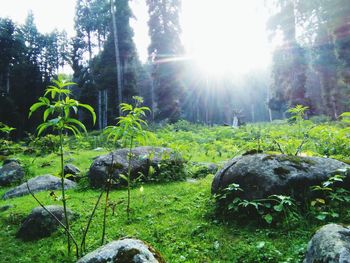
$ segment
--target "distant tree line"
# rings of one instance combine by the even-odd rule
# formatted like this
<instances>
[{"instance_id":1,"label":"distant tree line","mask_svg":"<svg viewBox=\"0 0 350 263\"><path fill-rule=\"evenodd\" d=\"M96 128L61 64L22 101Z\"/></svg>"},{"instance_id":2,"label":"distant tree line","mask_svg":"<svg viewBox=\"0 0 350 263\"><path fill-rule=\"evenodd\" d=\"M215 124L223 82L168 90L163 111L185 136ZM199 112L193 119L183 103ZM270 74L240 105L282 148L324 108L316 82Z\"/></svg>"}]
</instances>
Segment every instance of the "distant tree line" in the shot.
<instances>
[{"instance_id":1,"label":"distant tree line","mask_svg":"<svg viewBox=\"0 0 350 263\"><path fill-rule=\"evenodd\" d=\"M140 62L133 38L133 30L129 22L134 16L130 7L130 0L76 0L75 28L76 34L73 38L68 38L65 32L54 31L48 34L41 34L35 26L33 13L29 14L24 25L17 25L9 19L0 17L0 121L17 128L17 132L21 137L25 131L34 132L35 120L28 121L27 115L29 107L50 83L50 79L69 65L73 70L72 80L79 85L71 88L76 99L93 106L98 116L96 129L101 129L115 122L115 118L120 115L119 102L131 102L132 96L137 95L144 97L146 105L152 109L151 120L158 122L174 122L180 119L209 124L232 124L232 118L234 114L248 121L265 121L277 118L282 118L287 108L300 104L311 107L309 114L323 114L336 119L341 112L349 109L350 57L350 0L277 0L265 1L271 13L267 26L270 32L271 40L282 36L282 40L274 52L272 68L248 73L242 76L234 75L212 76L200 71L187 56L180 39L181 31L179 16L181 9L181 0L146 0L149 17L148 27L151 42L148 48L149 59L144 65ZM79 119L85 119L84 113L79 113Z\"/></svg>"},{"instance_id":2,"label":"distant tree line","mask_svg":"<svg viewBox=\"0 0 350 263\"><path fill-rule=\"evenodd\" d=\"M49 34L43 34L39 33L34 22L34 16L30 12L23 26L17 26L12 20L5 18L0 18L0 113L1 119L0 121L16 128L17 134L22 134L26 131L32 130L35 125L32 120L28 121L28 112L29 108L37 99L49 83L52 76L56 75L60 68L68 62L69 50L66 33L60 32L56 30Z\"/></svg>"},{"instance_id":3,"label":"distant tree line","mask_svg":"<svg viewBox=\"0 0 350 263\"><path fill-rule=\"evenodd\" d=\"M308 1L296 0L271 0L269 7L274 11L269 21L268 25L273 37L279 34L283 36L283 43L274 51L272 72L273 80L272 91L269 103L270 108L277 111L283 111L288 107L300 104L311 107L310 114L323 114L335 119L344 111L349 110L350 80L350 0L312 0Z\"/></svg>"}]
</instances>

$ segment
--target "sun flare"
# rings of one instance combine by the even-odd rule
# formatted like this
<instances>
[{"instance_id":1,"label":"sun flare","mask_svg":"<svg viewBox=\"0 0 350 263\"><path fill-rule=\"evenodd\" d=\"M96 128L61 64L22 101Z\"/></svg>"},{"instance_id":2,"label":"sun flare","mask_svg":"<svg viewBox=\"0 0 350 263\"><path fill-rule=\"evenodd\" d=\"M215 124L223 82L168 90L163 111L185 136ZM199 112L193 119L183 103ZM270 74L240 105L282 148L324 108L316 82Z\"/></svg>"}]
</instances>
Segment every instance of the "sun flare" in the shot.
<instances>
[{"instance_id":1,"label":"sun flare","mask_svg":"<svg viewBox=\"0 0 350 263\"><path fill-rule=\"evenodd\" d=\"M262 3L258 1L246 0L242 1L222 0L193 0L191 1L183 1L182 25L183 31L183 41L187 51L194 59L201 70L210 74L240 73L244 73L256 68L266 67L270 61L270 48L267 40L265 27L267 14Z\"/></svg>"}]
</instances>

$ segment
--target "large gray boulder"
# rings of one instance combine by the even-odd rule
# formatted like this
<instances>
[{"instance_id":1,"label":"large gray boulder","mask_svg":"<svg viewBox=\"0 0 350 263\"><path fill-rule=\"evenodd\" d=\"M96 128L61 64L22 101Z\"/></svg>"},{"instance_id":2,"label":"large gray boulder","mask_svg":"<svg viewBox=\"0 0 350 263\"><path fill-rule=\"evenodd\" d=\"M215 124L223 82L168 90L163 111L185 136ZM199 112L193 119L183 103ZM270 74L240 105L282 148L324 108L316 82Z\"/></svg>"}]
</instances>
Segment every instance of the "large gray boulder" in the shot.
<instances>
[{"instance_id":1,"label":"large gray boulder","mask_svg":"<svg viewBox=\"0 0 350 263\"><path fill-rule=\"evenodd\" d=\"M41 238L50 236L54 232L57 230L60 225L46 210L41 207L35 207L31 212L24 221L21 226L16 235L16 237L26 241L36 240ZM63 207L54 205L45 206L45 208L54 215L65 225L64 215L64 211ZM74 213L69 209L67 209L67 214L70 221L74 218Z\"/></svg>"},{"instance_id":2,"label":"large gray boulder","mask_svg":"<svg viewBox=\"0 0 350 263\"><path fill-rule=\"evenodd\" d=\"M328 224L319 229L312 238L308 244L306 255L303 263L314 263L318 262L321 263L350 263L350 228L344 227L340 225L334 224Z\"/></svg>"},{"instance_id":3,"label":"large gray boulder","mask_svg":"<svg viewBox=\"0 0 350 263\"><path fill-rule=\"evenodd\" d=\"M0 169L0 186L7 186L16 183L20 182L24 177L25 173L23 168L18 161L14 160L8 160L6 161L5 161L3 166Z\"/></svg>"},{"instance_id":4,"label":"large gray boulder","mask_svg":"<svg viewBox=\"0 0 350 263\"><path fill-rule=\"evenodd\" d=\"M304 199L309 192L310 186L318 185L329 177L338 173L337 169L348 169L350 166L342 162L333 159L317 157L305 157L281 155L255 154L236 157L229 161L221 170L217 172L212 183L211 191L214 194L218 193L232 183L239 184L244 191L240 193L240 197L249 200L265 198L273 194L278 194L289 195L297 199ZM350 177L348 172L342 186L347 189L350 189Z\"/></svg>"},{"instance_id":5,"label":"large gray boulder","mask_svg":"<svg viewBox=\"0 0 350 263\"><path fill-rule=\"evenodd\" d=\"M60 190L61 188L61 179L52 175L47 174L49 175L44 175L33 178L29 180L28 179L28 184L31 191L35 193L36 192L51 190ZM30 194L29 193L26 182L8 191L3 195L2 199L7 199L21 196ZM76 183L70 180L66 179L64 179L64 183L65 189L71 189L76 187Z\"/></svg>"},{"instance_id":6,"label":"large gray boulder","mask_svg":"<svg viewBox=\"0 0 350 263\"><path fill-rule=\"evenodd\" d=\"M147 244L140 240L130 238L122 239L121 240L113 241L107 244L88 254L76 262L79 263L105 263L109 262L122 263L161 263L165 262L161 255L157 251Z\"/></svg>"},{"instance_id":7,"label":"large gray boulder","mask_svg":"<svg viewBox=\"0 0 350 263\"><path fill-rule=\"evenodd\" d=\"M137 147L132 149L131 170L131 179L139 178L142 173L141 180L146 181L152 180L159 181L163 178L166 180L175 180L182 176L183 160L172 150L168 148L144 146L145 147ZM112 159L114 164L112 177L116 182L120 178L119 174L127 175L129 149L123 148L108 154L97 157L93 162L89 170L88 175L91 186L96 187L103 187L108 177L108 172L111 167ZM152 176L149 174L150 166L154 167Z\"/></svg>"}]
</instances>

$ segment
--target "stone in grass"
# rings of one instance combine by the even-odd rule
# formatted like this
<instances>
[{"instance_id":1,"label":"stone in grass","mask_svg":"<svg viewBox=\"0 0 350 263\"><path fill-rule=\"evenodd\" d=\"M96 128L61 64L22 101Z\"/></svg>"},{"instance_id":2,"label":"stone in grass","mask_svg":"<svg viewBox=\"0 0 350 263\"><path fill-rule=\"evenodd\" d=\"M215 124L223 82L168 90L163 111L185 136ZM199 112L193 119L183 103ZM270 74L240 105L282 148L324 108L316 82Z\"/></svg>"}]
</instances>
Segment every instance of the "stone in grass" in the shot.
<instances>
[{"instance_id":1,"label":"stone in grass","mask_svg":"<svg viewBox=\"0 0 350 263\"><path fill-rule=\"evenodd\" d=\"M17 160L9 159L11 160L8 160L4 161L4 165L0 168L0 186L7 186L16 183L20 182L24 177L25 173L23 168Z\"/></svg>"},{"instance_id":2,"label":"stone in grass","mask_svg":"<svg viewBox=\"0 0 350 263\"><path fill-rule=\"evenodd\" d=\"M80 169L75 166L72 164L66 164L64 167L64 175L70 174L74 176L79 175L80 173Z\"/></svg>"},{"instance_id":3,"label":"stone in grass","mask_svg":"<svg viewBox=\"0 0 350 263\"><path fill-rule=\"evenodd\" d=\"M73 181L77 182L84 176L80 176L81 170L72 164L66 164L64 167L64 172L65 178L66 178Z\"/></svg>"},{"instance_id":4,"label":"stone in grass","mask_svg":"<svg viewBox=\"0 0 350 263\"><path fill-rule=\"evenodd\" d=\"M52 175L47 174L49 175L44 175L33 178L29 180L28 181L29 188L30 188L33 193L37 192L51 190L57 190L61 189L61 179ZM29 193L26 182L8 191L3 195L2 199L7 199L21 196L30 194ZM65 189L69 189L74 188L76 187L76 183L70 180L66 179L64 179L64 183Z\"/></svg>"},{"instance_id":5,"label":"stone in grass","mask_svg":"<svg viewBox=\"0 0 350 263\"><path fill-rule=\"evenodd\" d=\"M192 163L189 168L190 172L192 178L205 178L207 175L216 173L218 169L218 167L217 165L213 163L200 162L194 163Z\"/></svg>"},{"instance_id":6,"label":"stone in grass","mask_svg":"<svg viewBox=\"0 0 350 263\"><path fill-rule=\"evenodd\" d=\"M339 169L345 170L350 168L350 166L342 162L330 158L312 157L306 157L283 155L254 154L252 155L247 155L234 158L227 163L214 177L211 190L213 194L219 193L223 189L227 188L230 184L234 183L239 184L243 190L240 197L249 200L264 198L274 194L283 195L289 195L298 200L303 200L307 197L307 194L311 194L310 186L318 185L332 176L339 173ZM341 185L343 188L350 189L350 173L347 172L344 181Z\"/></svg>"},{"instance_id":7,"label":"stone in grass","mask_svg":"<svg viewBox=\"0 0 350 263\"><path fill-rule=\"evenodd\" d=\"M54 232L57 230L60 225L47 211L41 207L35 207L31 212L24 221L21 226L16 235L16 237L21 239L25 241L30 241L39 239L50 236ZM65 223L64 216L64 211L63 207L54 205L45 206L45 208L53 214L63 223ZM67 209L67 214L70 221L74 218L74 213L69 209Z\"/></svg>"},{"instance_id":8,"label":"stone in grass","mask_svg":"<svg viewBox=\"0 0 350 263\"><path fill-rule=\"evenodd\" d=\"M12 205L3 205L5 206L0 206L0 213L3 212L7 211L8 210L14 206Z\"/></svg>"},{"instance_id":9,"label":"stone in grass","mask_svg":"<svg viewBox=\"0 0 350 263\"><path fill-rule=\"evenodd\" d=\"M133 180L139 178L144 181L173 181L185 178L183 168L184 164L184 160L173 150L169 148L145 146L141 147L136 147L132 149L131 172L131 179ZM91 165L88 174L91 187L100 187L104 186L108 177L108 170L110 169L112 160L114 164L114 169L112 177L117 182L120 178L120 174L126 175L128 170L128 159L129 149L125 148L114 151L106 155L103 155L96 158ZM154 173L150 173L150 167L153 167ZM139 175L143 175L141 179ZM125 183L123 180L121 183Z\"/></svg>"},{"instance_id":10,"label":"stone in grass","mask_svg":"<svg viewBox=\"0 0 350 263\"><path fill-rule=\"evenodd\" d=\"M314 235L308 244L307 252L303 263L314 263L318 262L323 263L350 263L350 228L345 227L337 224L327 224L318 230Z\"/></svg>"},{"instance_id":11,"label":"stone in grass","mask_svg":"<svg viewBox=\"0 0 350 263\"><path fill-rule=\"evenodd\" d=\"M81 258L77 263L105 263L109 262L122 263L165 263L165 261L160 254L153 248L149 245L140 240L131 238L126 238L115 241L113 241L103 246Z\"/></svg>"}]
</instances>

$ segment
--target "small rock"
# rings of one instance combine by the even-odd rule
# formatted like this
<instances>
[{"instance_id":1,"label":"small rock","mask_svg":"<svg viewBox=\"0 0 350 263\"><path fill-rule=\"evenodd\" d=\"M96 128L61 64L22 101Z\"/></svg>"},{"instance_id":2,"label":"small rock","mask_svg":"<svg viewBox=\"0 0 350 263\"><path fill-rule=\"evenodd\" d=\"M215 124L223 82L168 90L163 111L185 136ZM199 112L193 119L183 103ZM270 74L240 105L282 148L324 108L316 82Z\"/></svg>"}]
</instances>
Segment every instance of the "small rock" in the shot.
<instances>
[{"instance_id":1,"label":"small rock","mask_svg":"<svg viewBox=\"0 0 350 263\"><path fill-rule=\"evenodd\" d=\"M5 205L0 207L0 212L4 212L13 207L13 205Z\"/></svg>"},{"instance_id":2,"label":"small rock","mask_svg":"<svg viewBox=\"0 0 350 263\"><path fill-rule=\"evenodd\" d=\"M64 167L64 175L70 174L75 176L76 175L80 174L80 172L79 168L78 168L72 164L66 164Z\"/></svg>"},{"instance_id":3,"label":"small rock","mask_svg":"<svg viewBox=\"0 0 350 263\"><path fill-rule=\"evenodd\" d=\"M96 147L98 148L93 149L93 151L102 151L104 149L100 147Z\"/></svg>"},{"instance_id":4,"label":"small rock","mask_svg":"<svg viewBox=\"0 0 350 263\"><path fill-rule=\"evenodd\" d=\"M47 174L49 175L44 175L33 178L29 180L28 179L28 184L31 191L35 193L35 192L51 190L56 190L61 189L61 179L52 175ZM10 190L3 195L2 199L7 199L21 196L30 194L29 193L26 182ZM66 189L71 189L76 187L76 183L70 180L66 179L64 179L65 190Z\"/></svg>"},{"instance_id":5,"label":"small rock","mask_svg":"<svg viewBox=\"0 0 350 263\"><path fill-rule=\"evenodd\" d=\"M11 159L9 160L4 161L4 165L0 168L0 186L7 186L21 181L24 177L25 173L23 167L19 164L20 163L16 160Z\"/></svg>"},{"instance_id":6,"label":"small rock","mask_svg":"<svg viewBox=\"0 0 350 263\"><path fill-rule=\"evenodd\" d=\"M319 229L314 235L308 244L306 255L303 263L314 263L318 262L331 263L350 263L350 228L335 224L328 224Z\"/></svg>"},{"instance_id":7,"label":"small rock","mask_svg":"<svg viewBox=\"0 0 350 263\"><path fill-rule=\"evenodd\" d=\"M14 162L18 164L20 164L20 161L17 159L13 159L12 158L4 160L3 165L5 165L9 163Z\"/></svg>"},{"instance_id":8,"label":"small rock","mask_svg":"<svg viewBox=\"0 0 350 263\"><path fill-rule=\"evenodd\" d=\"M46 211L41 207L36 207L30 213L22 224L19 230L16 235L16 237L26 241L36 240L41 238L50 236L54 232L58 229L59 223ZM62 223L65 223L64 216L64 211L63 207L54 205L45 206L45 208L58 218ZM69 220L73 220L74 214L70 209L67 209L67 213Z\"/></svg>"},{"instance_id":9,"label":"small rock","mask_svg":"<svg viewBox=\"0 0 350 263\"><path fill-rule=\"evenodd\" d=\"M130 238L126 238L111 242L103 246L81 258L77 263L106 263L110 262L123 263L165 263L165 261L160 254L153 248L140 240Z\"/></svg>"},{"instance_id":10,"label":"small rock","mask_svg":"<svg viewBox=\"0 0 350 263\"><path fill-rule=\"evenodd\" d=\"M190 170L193 178L203 178L210 174L214 174L217 172L218 168L218 167L216 164L212 163L199 162L197 163L192 163Z\"/></svg>"}]
</instances>

